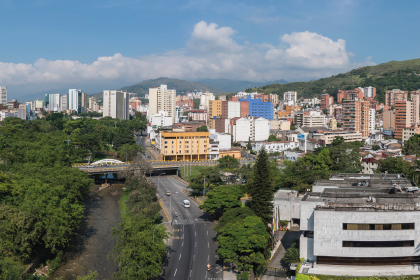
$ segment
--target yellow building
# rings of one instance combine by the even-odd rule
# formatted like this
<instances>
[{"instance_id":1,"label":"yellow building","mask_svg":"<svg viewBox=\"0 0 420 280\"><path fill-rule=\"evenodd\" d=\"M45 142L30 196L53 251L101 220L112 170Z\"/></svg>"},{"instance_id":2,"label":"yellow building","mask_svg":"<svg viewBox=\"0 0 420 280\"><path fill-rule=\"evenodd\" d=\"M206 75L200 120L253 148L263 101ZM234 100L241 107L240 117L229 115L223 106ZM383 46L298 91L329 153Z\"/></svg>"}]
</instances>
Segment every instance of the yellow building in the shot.
<instances>
[{"instance_id":1,"label":"yellow building","mask_svg":"<svg viewBox=\"0 0 420 280\"><path fill-rule=\"evenodd\" d=\"M185 160L202 160L207 159L208 150L209 146L209 132L183 132L161 131L160 134L160 145L159 158L162 160L174 160L178 161Z\"/></svg>"},{"instance_id":2,"label":"yellow building","mask_svg":"<svg viewBox=\"0 0 420 280\"><path fill-rule=\"evenodd\" d=\"M212 117L217 117L222 116L222 104L223 100L210 100L209 103L209 110L208 115L209 121L208 123L209 129L215 129L214 122L214 118ZM226 102L225 100L224 102Z\"/></svg>"}]
</instances>

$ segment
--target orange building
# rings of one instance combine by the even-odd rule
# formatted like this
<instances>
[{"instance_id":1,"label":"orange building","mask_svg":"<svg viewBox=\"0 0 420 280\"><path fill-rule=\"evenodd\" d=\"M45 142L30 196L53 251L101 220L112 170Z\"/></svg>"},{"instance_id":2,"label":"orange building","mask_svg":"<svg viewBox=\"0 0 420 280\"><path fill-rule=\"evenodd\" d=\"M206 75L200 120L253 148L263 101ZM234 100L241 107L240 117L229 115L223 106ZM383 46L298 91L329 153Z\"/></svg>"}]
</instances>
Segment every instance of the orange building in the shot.
<instances>
[{"instance_id":1,"label":"orange building","mask_svg":"<svg viewBox=\"0 0 420 280\"><path fill-rule=\"evenodd\" d=\"M183 132L161 131L160 134L160 143L159 158L163 160L174 160L178 161L185 160L194 160L207 159L209 144L209 132Z\"/></svg>"},{"instance_id":2,"label":"orange building","mask_svg":"<svg viewBox=\"0 0 420 280\"><path fill-rule=\"evenodd\" d=\"M362 133L362 137L368 137L370 133L369 132L369 113L370 105L369 101L357 100L343 100L343 122L342 127L346 130L353 130Z\"/></svg>"},{"instance_id":3,"label":"orange building","mask_svg":"<svg viewBox=\"0 0 420 280\"><path fill-rule=\"evenodd\" d=\"M237 159L241 158L241 151L236 149L232 149L228 150L220 150L219 153L219 158L222 158L226 156L230 156L235 158Z\"/></svg>"}]
</instances>

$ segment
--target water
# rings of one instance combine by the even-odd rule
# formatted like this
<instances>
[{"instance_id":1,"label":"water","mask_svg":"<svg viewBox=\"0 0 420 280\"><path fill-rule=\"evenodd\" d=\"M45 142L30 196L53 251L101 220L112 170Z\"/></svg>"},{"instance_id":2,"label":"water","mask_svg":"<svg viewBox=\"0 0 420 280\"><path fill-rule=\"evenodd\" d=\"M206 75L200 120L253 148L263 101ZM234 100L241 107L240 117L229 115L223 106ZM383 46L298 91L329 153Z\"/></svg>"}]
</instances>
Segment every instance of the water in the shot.
<instances>
[{"instance_id":1,"label":"water","mask_svg":"<svg viewBox=\"0 0 420 280\"><path fill-rule=\"evenodd\" d=\"M52 278L55 279L62 277L66 280L75 280L79 276L84 276L90 271L97 271L99 275L98 279L116 279L112 277L113 273L117 271L117 267L114 262L115 256L108 259L109 254L116 244L116 240L112 237L111 228L117 225L120 221L119 207L118 202L123 193L123 184L119 184L99 191L99 185L92 188L89 193L87 198L84 202L86 208L84 220L78 234L71 243L65 254L66 261L54 274Z\"/></svg>"}]
</instances>

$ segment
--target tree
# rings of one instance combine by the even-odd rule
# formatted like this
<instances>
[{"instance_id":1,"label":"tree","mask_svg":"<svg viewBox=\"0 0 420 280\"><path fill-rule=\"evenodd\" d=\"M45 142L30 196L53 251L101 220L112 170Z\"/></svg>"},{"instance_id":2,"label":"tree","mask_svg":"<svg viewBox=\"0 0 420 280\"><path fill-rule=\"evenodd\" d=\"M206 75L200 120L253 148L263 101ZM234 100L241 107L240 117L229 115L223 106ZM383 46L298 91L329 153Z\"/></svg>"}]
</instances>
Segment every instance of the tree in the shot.
<instances>
[{"instance_id":1,"label":"tree","mask_svg":"<svg viewBox=\"0 0 420 280\"><path fill-rule=\"evenodd\" d=\"M383 173L386 171L391 174L405 174L406 178L411 178L413 174L416 169L416 167L411 165L410 162L404 160L403 158L399 157L389 157L385 159L378 162L378 170Z\"/></svg>"},{"instance_id":2,"label":"tree","mask_svg":"<svg viewBox=\"0 0 420 280\"><path fill-rule=\"evenodd\" d=\"M326 115L327 115L328 111L327 109L322 109L323 114Z\"/></svg>"},{"instance_id":3,"label":"tree","mask_svg":"<svg viewBox=\"0 0 420 280\"><path fill-rule=\"evenodd\" d=\"M416 134L411 137L408 140L404 141L402 151L405 155L416 155L418 158L420 155L420 134Z\"/></svg>"},{"instance_id":4,"label":"tree","mask_svg":"<svg viewBox=\"0 0 420 280\"><path fill-rule=\"evenodd\" d=\"M243 194L243 193L240 189L236 188L232 185L227 185L221 186L215 188L207 193L207 199L204 200L203 204L198 207L209 213L214 216L220 216L226 211L233 208L241 207L243 202L239 201Z\"/></svg>"},{"instance_id":5,"label":"tree","mask_svg":"<svg viewBox=\"0 0 420 280\"><path fill-rule=\"evenodd\" d=\"M264 254L270 239L270 237L267 231L264 222L258 216L248 216L243 220L232 224L228 224L220 230L217 240L219 247L217 254L223 259L228 262L235 263L239 270L248 271L259 265L263 264L265 261Z\"/></svg>"},{"instance_id":6,"label":"tree","mask_svg":"<svg viewBox=\"0 0 420 280\"><path fill-rule=\"evenodd\" d=\"M222 169L230 169L237 168L240 164L239 160L231 156L227 155L227 156L220 158L217 161L219 162L218 167Z\"/></svg>"},{"instance_id":7,"label":"tree","mask_svg":"<svg viewBox=\"0 0 420 280\"><path fill-rule=\"evenodd\" d=\"M232 208L224 212L219 221L217 225L214 229L217 231L219 231L226 226L226 225L235 223L244 220L246 217L251 216L255 216L255 214L250 208L245 206L246 207L240 207Z\"/></svg>"},{"instance_id":8,"label":"tree","mask_svg":"<svg viewBox=\"0 0 420 280\"><path fill-rule=\"evenodd\" d=\"M198 127L196 131L199 132L208 132L208 129L206 125L202 125L204 126Z\"/></svg>"},{"instance_id":9,"label":"tree","mask_svg":"<svg viewBox=\"0 0 420 280\"><path fill-rule=\"evenodd\" d=\"M274 184L273 177L270 170L269 162L267 154L263 147L259 152L255 165L254 164L252 175L248 182L247 188L252 197L251 208L256 215L261 218L268 230L268 225L271 221L273 210L274 190Z\"/></svg>"},{"instance_id":10,"label":"tree","mask_svg":"<svg viewBox=\"0 0 420 280\"><path fill-rule=\"evenodd\" d=\"M194 99L193 102L193 109L199 109L200 101L200 99Z\"/></svg>"},{"instance_id":11,"label":"tree","mask_svg":"<svg viewBox=\"0 0 420 280\"><path fill-rule=\"evenodd\" d=\"M346 142L335 146L330 147L330 156L333 163L332 168L333 171L345 173L358 173L362 169L360 160L359 149L359 144L354 142Z\"/></svg>"},{"instance_id":12,"label":"tree","mask_svg":"<svg viewBox=\"0 0 420 280\"><path fill-rule=\"evenodd\" d=\"M95 271L89 271L89 273L85 276L79 276L78 275L77 280L96 280L98 276L98 273Z\"/></svg>"},{"instance_id":13,"label":"tree","mask_svg":"<svg viewBox=\"0 0 420 280\"><path fill-rule=\"evenodd\" d=\"M375 152L376 151L380 149L380 146L378 145L373 145L372 148Z\"/></svg>"},{"instance_id":14,"label":"tree","mask_svg":"<svg viewBox=\"0 0 420 280\"><path fill-rule=\"evenodd\" d=\"M344 143L344 138L340 136L337 136L333 139L332 146L336 146L341 144Z\"/></svg>"},{"instance_id":15,"label":"tree","mask_svg":"<svg viewBox=\"0 0 420 280\"><path fill-rule=\"evenodd\" d=\"M291 126L290 129L291 130L295 130L298 129L294 126Z\"/></svg>"},{"instance_id":16,"label":"tree","mask_svg":"<svg viewBox=\"0 0 420 280\"><path fill-rule=\"evenodd\" d=\"M247 149L250 150L252 150L252 145L250 139L250 137L247 144Z\"/></svg>"},{"instance_id":17,"label":"tree","mask_svg":"<svg viewBox=\"0 0 420 280\"><path fill-rule=\"evenodd\" d=\"M125 144L121 146L120 146L118 150L118 156L121 160L126 161L131 161L135 159L139 154L139 153L144 154L144 149L143 147L136 144Z\"/></svg>"},{"instance_id":18,"label":"tree","mask_svg":"<svg viewBox=\"0 0 420 280\"><path fill-rule=\"evenodd\" d=\"M284 257L284 261L289 265L293 263L297 263L300 261L299 254L299 240L297 240L292 243L291 247L286 250Z\"/></svg>"},{"instance_id":19,"label":"tree","mask_svg":"<svg viewBox=\"0 0 420 280\"><path fill-rule=\"evenodd\" d=\"M273 141L277 141L277 137L274 135L270 135L267 141L272 142Z\"/></svg>"}]
</instances>

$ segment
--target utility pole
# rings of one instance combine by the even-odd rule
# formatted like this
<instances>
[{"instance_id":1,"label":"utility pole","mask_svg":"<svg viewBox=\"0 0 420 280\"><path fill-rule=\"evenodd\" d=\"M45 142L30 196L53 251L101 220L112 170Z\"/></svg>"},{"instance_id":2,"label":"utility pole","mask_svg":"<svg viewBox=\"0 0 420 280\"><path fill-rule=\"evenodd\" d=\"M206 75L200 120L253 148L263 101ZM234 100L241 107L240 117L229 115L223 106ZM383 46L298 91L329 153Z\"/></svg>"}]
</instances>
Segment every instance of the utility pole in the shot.
<instances>
[{"instance_id":1,"label":"utility pole","mask_svg":"<svg viewBox=\"0 0 420 280\"><path fill-rule=\"evenodd\" d=\"M205 181L206 177L204 175L204 179L203 190L203 198L205 194Z\"/></svg>"}]
</instances>

